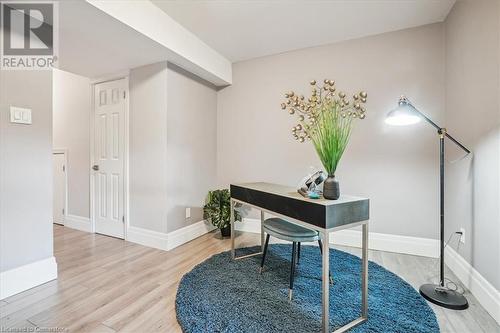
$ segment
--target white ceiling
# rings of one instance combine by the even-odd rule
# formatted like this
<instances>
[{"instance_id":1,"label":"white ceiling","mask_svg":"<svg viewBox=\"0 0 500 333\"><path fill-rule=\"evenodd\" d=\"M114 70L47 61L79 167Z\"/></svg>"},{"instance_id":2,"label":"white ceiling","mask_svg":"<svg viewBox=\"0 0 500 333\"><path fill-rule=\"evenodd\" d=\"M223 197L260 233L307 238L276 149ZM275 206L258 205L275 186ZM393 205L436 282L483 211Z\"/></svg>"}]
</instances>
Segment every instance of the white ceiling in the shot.
<instances>
[{"instance_id":1,"label":"white ceiling","mask_svg":"<svg viewBox=\"0 0 500 333\"><path fill-rule=\"evenodd\" d=\"M190 0L152 0L152 2L214 49L233 62L314 46L325 44L443 21L456 0L332 0L328 1L306 0L232 0L206 0L202 1Z\"/></svg>"},{"instance_id":2,"label":"white ceiling","mask_svg":"<svg viewBox=\"0 0 500 333\"><path fill-rule=\"evenodd\" d=\"M119 1L85 0L59 0L59 5L59 47L57 68L92 78L99 78L123 72L133 68L161 61L168 61L218 86L228 85L231 79L231 63L212 49L150 2L145 0L137 1L123 0ZM160 32L152 35L151 30ZM149 25L154 28L148 30Z\"/></svg>"},{"instance_id":3,"label":"white ceiling","mask_svg":"<svg viewBox=\"0 0 500 333\"><path fill-rule=\"evenodd\" d=\"M91 78L96 78L167 59L164 48L150 39L122 23L115 20L98 9L83 1L59 1L59 55L58 68Z\"/></svg>"}]
</instances>

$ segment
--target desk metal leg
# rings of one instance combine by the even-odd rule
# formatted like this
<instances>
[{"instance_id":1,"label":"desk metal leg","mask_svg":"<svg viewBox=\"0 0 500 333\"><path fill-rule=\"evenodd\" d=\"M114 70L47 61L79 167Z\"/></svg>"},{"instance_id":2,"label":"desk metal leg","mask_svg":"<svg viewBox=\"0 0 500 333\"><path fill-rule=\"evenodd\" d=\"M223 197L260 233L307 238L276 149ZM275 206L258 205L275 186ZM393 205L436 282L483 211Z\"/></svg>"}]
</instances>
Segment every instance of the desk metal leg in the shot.
<instances>
[{"instance_id":1,"label":"desk metal leg","mask_svg":"<svg viewBox=\"0 0 500 333\"><path fill-rule=\"evenodd\" d=\"M322 250L322 332L325 333L330 332L329 323L329 261L329 231L324 231L321 236L323 241L322 245L323 247Z\"/></svg>"},{"instance_id":2,"label":"desk metal leg","mask_svg":"<svg viewBox=\"0 0 500 333\"><path fill-rule=\"evenodd\" d=\"M353 321L337 329L332 333L341 333L346 332L358 325L366 321L368 317L368 223L364 223L362 227L362 263L361 267L362 271L361 278L362 299L361 310L361 316Z\"/></svg>"},{"instance_id":3,"label":"desk metal leg","mask_svg":"<svg viewBox=\"0 0 500 333\"><path fill-rule=\"evenodd\" d=\"M231 255L232 259L235 259L235 230L234 225L235 221L234 212L234 207L235 203L231 198L230 203L230 222L231 242Z\"/></svg>"},{"instance_id":4,"label":"desk metal leg","mask_svg":"<svg viewBox=\"0 0 500 333\"><path fill-rule=\"evenodd\" d=\"M237 257L236 258L235 239L235 219L234 208L237 202L231 199L230 204L230 216L231 238L231 257L233 260L237 260L255 256L260 255L263 253L263 244L264 246L262 227L261 228L261 251L256 253L253 253ZM261 214L261 219L263 216L263 211Z\"/></svg>"},{"instance_id":5,"label":"desk metal leg","mask_svg":"<svg viewBox=\"0 0 500 333\"><path fill-rule=\"evenodd\" d=\"M362 318L367 319L368 311L368 225L367 223L362 226L362 315L361 313Z\"/></svg>"},{"instance_id":6,"label":"desk metal leg","mask_svg":"<svg viewBox=\"0 0 500 333\"><path fill-rule=\"evenodd\" d=\"M263 228L264 218L264 212L265 211L261 210L261 219L260 228L261 236L260 234L261 242L261 251L264 251L264 242L265 244L264 237L264 232Z\"/></svg>"}]
</instances>

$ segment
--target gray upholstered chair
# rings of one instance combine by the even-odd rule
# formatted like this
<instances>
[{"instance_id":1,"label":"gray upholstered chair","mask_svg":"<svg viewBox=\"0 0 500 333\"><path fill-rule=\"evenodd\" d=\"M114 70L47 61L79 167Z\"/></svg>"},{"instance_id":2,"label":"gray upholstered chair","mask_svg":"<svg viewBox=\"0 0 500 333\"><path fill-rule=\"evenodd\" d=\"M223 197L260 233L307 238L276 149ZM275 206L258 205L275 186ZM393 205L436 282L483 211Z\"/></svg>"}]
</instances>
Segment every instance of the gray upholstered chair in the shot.
<instances>
[{"instance_id":1,"label":"gray upholstered chair","mask_svg":"<svg viewBox=\"0 0 500 333\"><path fill-rule=\"evenodd\" d=\"M300 257L300 247L302 242L318 242L321 255L322 253L322 243L318 232L286 221L279 218L269 218L264 221L263 226L263 231L267 234L261 261L260 272L262 274L270 238L271 235L276 238L283 240L292 242L292 254L290 275L289 298L291 301L293 293L293 286L295 271L295 266L299 263ZM330 283L333 284L333 280L330 273Z\"/></svg>"}]
</instances>

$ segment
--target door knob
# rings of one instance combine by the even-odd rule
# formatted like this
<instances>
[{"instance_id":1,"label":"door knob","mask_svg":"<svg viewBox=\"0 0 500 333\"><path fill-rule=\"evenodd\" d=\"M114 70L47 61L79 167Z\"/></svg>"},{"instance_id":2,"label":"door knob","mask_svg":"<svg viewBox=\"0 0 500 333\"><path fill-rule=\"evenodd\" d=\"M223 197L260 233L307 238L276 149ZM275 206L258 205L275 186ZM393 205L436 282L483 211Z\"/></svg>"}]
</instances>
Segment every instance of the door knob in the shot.
<instances>
[{"instance_id":1,"label":"door knob","mask_svg":"<svg viewBox=\"0 0 500 333\"><path fill-rule=\"evenodd\" d=\"M98 171L99 170L99 166L97 165L93 165L92 168L94 171Z\"/></svg>"}]
</instances>

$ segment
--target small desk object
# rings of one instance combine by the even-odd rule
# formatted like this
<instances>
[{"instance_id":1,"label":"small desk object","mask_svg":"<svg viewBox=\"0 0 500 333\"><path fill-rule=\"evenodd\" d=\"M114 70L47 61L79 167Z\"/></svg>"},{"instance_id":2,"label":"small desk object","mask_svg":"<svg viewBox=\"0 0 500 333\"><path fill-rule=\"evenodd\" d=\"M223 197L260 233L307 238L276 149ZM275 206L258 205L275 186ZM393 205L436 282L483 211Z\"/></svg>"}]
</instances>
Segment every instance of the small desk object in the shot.
<instances>
[{"instance_id":1,"label":"small desk object","mask_svg":"<svg viewBox=\"0 0 500 333\"><path fill-rule=\"evenodd\" d=\"M235 248L234 215L234 207L236 203L251 206L261 211L261 251L264 244L264 234L262 230L262 223L264 219L264 213L268 213L274 216L282 218L290 222L318 231L323 242L322 271L322 333L330 332L329 321L329 233L362 225L362 275L361 288L362 300L360 317L336 330L335 333L344 332L367 320L368 312L368 234L369 212L369 199L351 196L343 195L337 200L315 199L304 198L292 187L260 182L259 183L231 184L230 188L231 196L231 253L233 260L243 259L252 256L261 255L261 252L236 257Z\"/></svg>"}]
</instances>

